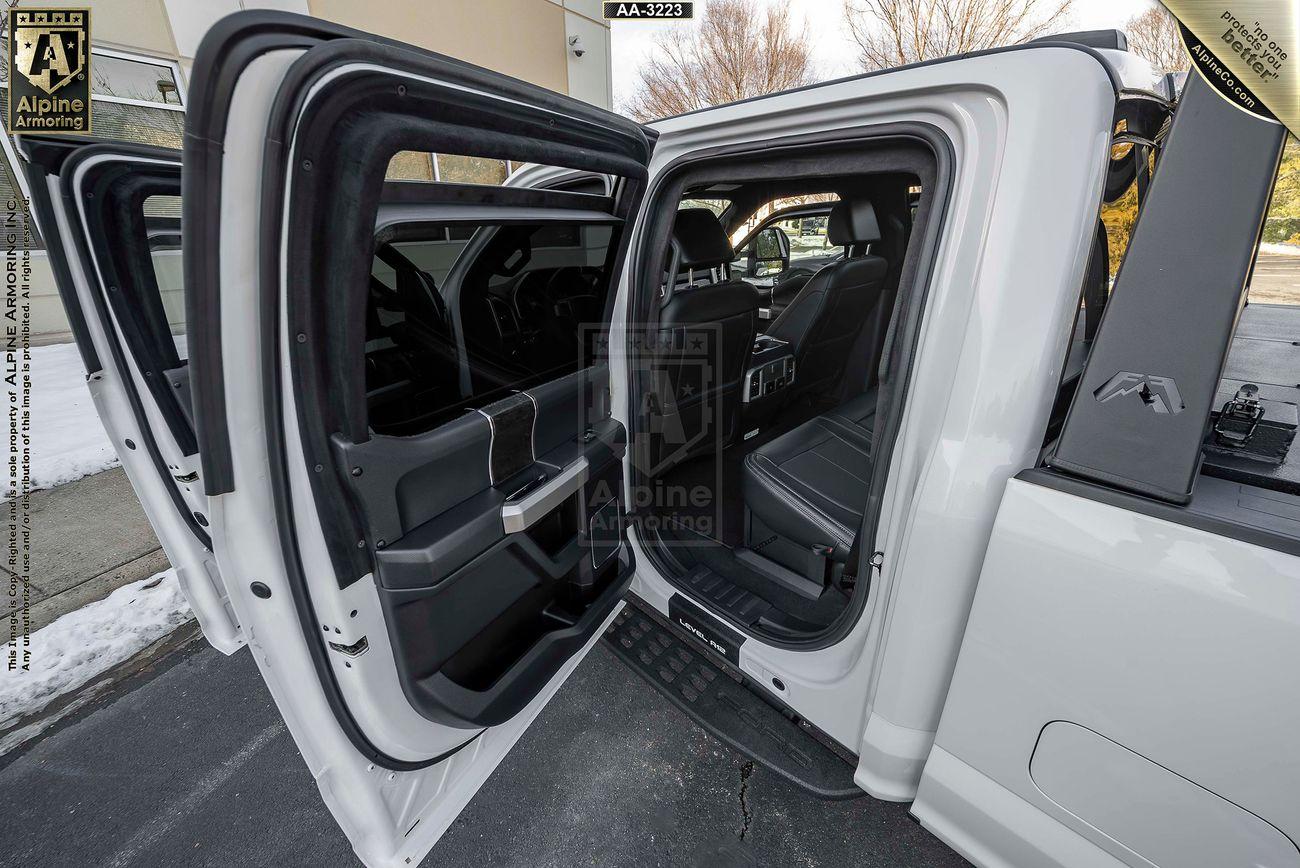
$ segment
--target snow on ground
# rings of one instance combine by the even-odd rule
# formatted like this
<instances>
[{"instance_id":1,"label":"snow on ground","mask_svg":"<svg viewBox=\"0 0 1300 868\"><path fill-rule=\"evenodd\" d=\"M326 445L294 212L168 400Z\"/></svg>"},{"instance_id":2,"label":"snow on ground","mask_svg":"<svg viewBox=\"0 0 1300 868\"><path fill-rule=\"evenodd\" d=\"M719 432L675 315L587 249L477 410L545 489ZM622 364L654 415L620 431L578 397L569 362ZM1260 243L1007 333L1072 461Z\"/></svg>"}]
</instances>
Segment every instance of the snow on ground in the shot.
<instances>
[{"instance_id":1,"label":"snow on ground","mask_svg":"<svg viewBox=\"0 0 1300 868\"><path fill-rule=\"evenodd\" d=\"M118 464L118 458L99 419L86 384L85 369L74 343L31 348L32 404L31 421L31 479L33 488L47 488L102 471Z\"/></svg>"},{"instance_id":2,"label":"snow on ground","mask_svg":"<svg viewBox=\"0 0 1300 868\"><path fill-rule=\"evenodd\" d=\"M1279 255L1300 256L1300 246L1278 243L1263 242L1259 246L1259 252L1269 254Z\"/></svg>"},{"instance_id":3,"label":"snow on ground","mask_svg":"<svg viewBox=\"0 0 1300 868\"><path fill-rule=\"evenodd\" d=\"M119 460L98 416L86 384L85 369L75 344L67 343L31 348L32 393L31 480L33 489L49 488L118 466ZM186 358L187 347L185 335L177 335L175 339L180 358Z\"/></svg>"},{"instance_id":4,"label":"snow on ground","mask_svg":"<svg viewBox=\"0 0 1300 868\"><path fill-rule=\"evenodd\" d=\"M191 610L181 591L173 568L143 580L118 588L105 598L68 613L31 635L29 650L30 671L0 669L0 727L43 708L59 696L69 693L158 640L191 618Z\"/></svg>"}]
</instances>

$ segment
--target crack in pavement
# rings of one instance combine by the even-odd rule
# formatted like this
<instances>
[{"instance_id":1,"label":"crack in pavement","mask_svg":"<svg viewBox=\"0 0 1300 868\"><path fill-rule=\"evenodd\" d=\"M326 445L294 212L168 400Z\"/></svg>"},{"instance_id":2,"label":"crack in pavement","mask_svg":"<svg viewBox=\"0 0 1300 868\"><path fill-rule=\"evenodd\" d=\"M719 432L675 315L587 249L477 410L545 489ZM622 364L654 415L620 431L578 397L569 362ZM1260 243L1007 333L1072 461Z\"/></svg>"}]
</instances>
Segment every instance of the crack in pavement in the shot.
<instances>
[{"instance_id":1,"label":"crack in pavement","mask_svg":"<svg viewBox=\"0 0 1300 868\"><path fill-rule=\"evenodd\" d=\"M741 768L741 786L739 792L739 798L742 815L742 825L739 835L740 840L743 841L750 827L752 819L752 814L747 802L747 790L749 785L748 781L753 772L754 766L753 761L746 761Z\"/></svg>"}]
</instances>

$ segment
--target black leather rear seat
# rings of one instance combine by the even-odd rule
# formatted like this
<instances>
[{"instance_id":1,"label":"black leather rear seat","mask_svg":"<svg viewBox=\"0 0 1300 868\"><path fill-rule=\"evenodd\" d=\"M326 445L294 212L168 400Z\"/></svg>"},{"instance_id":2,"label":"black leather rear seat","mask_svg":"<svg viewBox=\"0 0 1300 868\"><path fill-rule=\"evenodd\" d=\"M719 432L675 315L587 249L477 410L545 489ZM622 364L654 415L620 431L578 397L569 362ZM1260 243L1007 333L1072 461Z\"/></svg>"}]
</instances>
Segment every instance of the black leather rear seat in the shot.
<instances>
[{"instance_id":1,"label":"black leather rear seat","mask_svg":"<svg viewBox=\"0 0 1300 868\"><path fill-rule=\"evenodd\" d=\"M743 482L747 516L747 544L750 549L798 571L814 545L830 547L832 560L845 561L863 518L872 468L871 450L876 407L876 394L874 389L766 443L745 457Z\"/></svg>"}]
</instances>

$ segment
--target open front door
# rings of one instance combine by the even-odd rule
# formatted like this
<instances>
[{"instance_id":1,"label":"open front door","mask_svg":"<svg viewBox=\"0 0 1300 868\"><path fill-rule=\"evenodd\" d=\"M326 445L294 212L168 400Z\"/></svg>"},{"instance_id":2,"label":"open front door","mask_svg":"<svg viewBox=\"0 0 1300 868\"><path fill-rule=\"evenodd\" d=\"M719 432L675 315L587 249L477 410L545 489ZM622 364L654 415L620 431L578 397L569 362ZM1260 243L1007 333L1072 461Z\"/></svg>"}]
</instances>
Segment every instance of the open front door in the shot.
<instances>
[{"instance_id":1,"label":"open front door","mask_svg":"<svg viewBox=\"0 0 1300 868\"><path fill-rule=\"evenodd\" d=\"M87 383L99 416L209 642L229 654L245 643L223 587L212 552L191 404L186 336L171 334L169 311L183 307L180 207L180 152L124 143L40 137L19 139L33 198L32 207L45 240L61 298L87 373Z\"/></svg>"},{"instance_id":2,"label":"open front door","mask_svg":"<svg viewBox=\"0 0 1300 868\"><path fill-rule=\"evenodd\" d=\"M625 431L611 416L604 336L652 146L642 128L608 112L447 58L298 16L248 12L225 19L208 34L196 61L184 157L184 224L196 422L215 551L255 658L332 811L368 865L413 865L426 853L598 637L632 578L632 556L622 534ZM522 161L612 176L612 194L503 186L500 182Z\"/></svg>"}]
</instances>

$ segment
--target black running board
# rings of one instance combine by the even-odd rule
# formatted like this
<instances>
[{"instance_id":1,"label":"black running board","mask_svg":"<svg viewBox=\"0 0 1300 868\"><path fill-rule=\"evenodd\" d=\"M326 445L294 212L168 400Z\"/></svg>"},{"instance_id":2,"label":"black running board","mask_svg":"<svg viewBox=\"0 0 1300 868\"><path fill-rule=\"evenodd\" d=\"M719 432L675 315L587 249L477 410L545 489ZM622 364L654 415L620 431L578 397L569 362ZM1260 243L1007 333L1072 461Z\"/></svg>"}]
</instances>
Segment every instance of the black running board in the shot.
<instances>
[{"instance_id":1,"label":"black running board","mask_svg":"<svg viewBox=\"0 0 1300 868\"><path fill-rule=\"evenodd\" d=\"M853 781L854 767L848 759L817 739L807 727L766 701L743 683L743 676L706 649L697 639L687 637L643 603L630 597L626 606L607 629L603 637L619 657L701 727L720 741L819 798L833 800L850 799L867 795Z\"/></svg>"}]
</instances>

